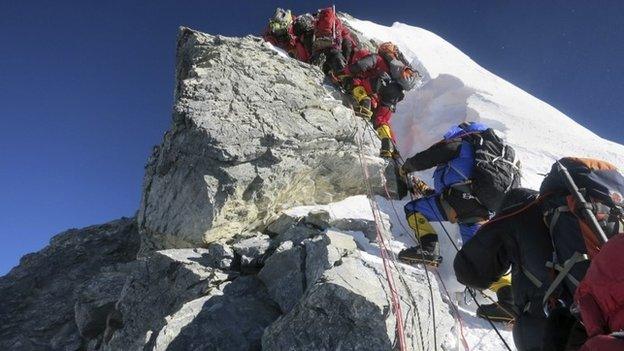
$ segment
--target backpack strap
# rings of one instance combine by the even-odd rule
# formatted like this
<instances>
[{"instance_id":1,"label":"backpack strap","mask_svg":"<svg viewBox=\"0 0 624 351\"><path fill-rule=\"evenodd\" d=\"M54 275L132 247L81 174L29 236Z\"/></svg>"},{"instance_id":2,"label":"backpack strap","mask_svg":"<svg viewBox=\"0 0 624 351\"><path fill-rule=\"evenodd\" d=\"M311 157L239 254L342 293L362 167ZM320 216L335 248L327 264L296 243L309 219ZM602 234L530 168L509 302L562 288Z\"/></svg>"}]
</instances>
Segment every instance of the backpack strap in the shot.
<instances>
[{"instance_id":1,"label":"backpack strap","mask_svg":"<svg viewBox=\"0 0 624 351\"><path fill-rule=\"evenodd\" d=\"M573 266L578 263L589 260L589 256L586 254L582 254L576 251L569 259L564 262L563 266L549 262L546 263L546 266L555 270L559 272L551 284L548 288L543 298L542 303L545 305L552 294L555 290L563 281L567 277L576 287L580 283L573 277L569 273Z\"/></svg>"},{"instance_id":2,"label":"backpack strap","mask_svg":"<svg viewBox=\"0 0 624 351\"><path fill-rule=\"evenodd\" d=\"M521 270L524 275L538 288L540 288L543 286L543 282L541 281L533 274L525 268L521 266Z\"/></svg>"},{"instance_id":3,"label":"backpack strap","mask_svg":"<svg viewBox=\"0 0 624 351\"><path fill-rule=\"evenodd\" d=\"M556 224L562 212L569 212L571 211L569 207L566 205L564 205L544 212L544 218L545 218L550 215L552 215L551 219L550 219L549 223L545 223L548 225L552 235L552 231ZM553 246L554 248L554 244L553 242Z\"/></svg>"}]
</instances>

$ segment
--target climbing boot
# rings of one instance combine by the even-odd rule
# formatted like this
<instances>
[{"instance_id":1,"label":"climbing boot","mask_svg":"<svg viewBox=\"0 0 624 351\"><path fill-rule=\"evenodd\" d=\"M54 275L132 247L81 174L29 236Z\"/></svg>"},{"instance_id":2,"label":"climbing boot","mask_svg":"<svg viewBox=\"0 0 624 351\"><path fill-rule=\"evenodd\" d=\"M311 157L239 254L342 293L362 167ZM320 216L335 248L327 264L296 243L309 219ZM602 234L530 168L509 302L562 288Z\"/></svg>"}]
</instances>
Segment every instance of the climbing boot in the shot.
<instances>
[{"instance_id":1,"label":"climbing boot","mask_svg":"<svg viewBox=\"0 0 624 351\"><path fill-rule=\"evenodd\" d=\"M381 142L380 157L385 158L393 158L395 153L394 147L391 139L385 138L380 140L382 141Z\"/></svg>"},{"instance_id":2,"label":"climbing boot","mask_svg":"<svg viewBox=\"0 0 624 351\"><path fill-rule=\"evenodd\" d=\"M354 113L355 111L356 116L361 117L369 121L373 114L373 112L370 108L370 103L369 106L368 106L360 104L353 106Z\"/></svg>"},{"instance_id":3,"label":"climbing boot","mask_svg":"<svg viewBox=\"0 0 624 351\"><path fill-rule=\"evenodd\" d=\"M392 158L394 154L395 150L394 145L392 139L392 133L389 126L385 124L378 126L376 131L381 141L380 157L385 158Z\"/></svg>"},{"instance_id":4,"label":"climbing boot","mask_svg":"<svg viewBox=\"0 0 624 351\"><path fill-rule=\"evenodd\" d=\"M420 240L421 245L419 246L407 248L399 252L398 259L406 263L413 264L422 263L429 266L438 267L442 262L442 257L440 256L437 235L433 234L422 236Z\"/></svg>"},{"instance_id":5,"label":"climbing boot","mask_svg":"<svg viewBox=\"0 0 624 351\"><path fill-rule=\"evenodd\" d=\"M354 111L356 115L364 118L368 120L373 116L372 105L372 101L370 97L367 93L364 87L360 86L357 86L352 89L352 95L357 103L354 107Z\"/></svg>"},{"instance_id":6,"label":"climbing boot","mask_svg":"<svg viewBox=\"0 0 624 351\"><path fill-rule=\"evenodd\" d=\"M511 322L515 320L516 314L511 287L510 285L499 288L496 292L498 302L479 306L476 311L477 316L482 318L500 322Z\"/></svg>"}]
</instances>

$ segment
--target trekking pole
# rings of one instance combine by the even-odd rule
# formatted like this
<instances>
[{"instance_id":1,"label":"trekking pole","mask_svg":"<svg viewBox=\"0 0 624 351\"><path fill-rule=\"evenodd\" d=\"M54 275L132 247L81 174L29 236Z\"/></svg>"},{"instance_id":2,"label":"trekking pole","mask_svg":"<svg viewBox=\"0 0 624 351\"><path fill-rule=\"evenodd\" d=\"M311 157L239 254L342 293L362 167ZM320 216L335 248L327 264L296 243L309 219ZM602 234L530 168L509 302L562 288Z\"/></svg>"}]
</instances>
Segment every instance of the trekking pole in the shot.
<instances>
[{"instance_id":1,"label":"trekking pole","mask_svg":"<svg viewBox=\"0 0 624 351\"><path fill-rule=\"evenodd\" d=\"M555 161L559 172L563 175L566 185L577 203L577 208L581 210L583 215L587 221L595 236L601 246L606 243L608 239L598 222L594 214L591 210L591 206L580 192L572 177L567 169L560 161Z\"/></svg>"}]
</instances>

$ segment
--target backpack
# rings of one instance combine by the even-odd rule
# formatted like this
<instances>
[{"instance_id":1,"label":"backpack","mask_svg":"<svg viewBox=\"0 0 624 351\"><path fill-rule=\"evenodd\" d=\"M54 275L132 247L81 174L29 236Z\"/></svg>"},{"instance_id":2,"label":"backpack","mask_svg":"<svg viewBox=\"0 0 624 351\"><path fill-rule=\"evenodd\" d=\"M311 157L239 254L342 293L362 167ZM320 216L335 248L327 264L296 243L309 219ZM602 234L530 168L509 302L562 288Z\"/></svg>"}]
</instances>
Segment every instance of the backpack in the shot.
<instances>
[{"instance_id":1,"label":"backpack","mask_svg":"<svg viewBox=\"0 0 624 351\"><path fill-rule=\"evenodd\" d=\"M314 17L311 15L306 13L295 18L293 25L293 31L296 36L300 36L309 33L313 32L314 28Z\"/></svg>"},{"instance_id":2,"label":"backpack","mask_svg":"<svg viewBox=\"0 0 624 351\"><path fill-rule=\"evenodd\" d=\"M624 277L621 272L624 267L624 232L612 237L602 248L600 252L594 257L588 271L575 292L574 301L579 307L584 327L589 337L607 334L612 332L624 330ZM591 350L624 350L624 339L621 339L619 348L600 348L593 342L585 345ZM591 348L587 345L595 346L597 348ZM622 338L622 332L619 337Z\"/></svg>"},{"instance_id":3,"label":"backpack","mask_svg":"<svg viewBox=\"0 0 624 351\"><path fill-rule=\"evenodd\" d=\"M600 252L601 247L608 238L622 231L622 208L624 204L624 176L618 172L616 167L604 161L590 159L566 157L556 162L541 184L540 191L544 220L549 229L553 248L553 260L547 263L547 267L551 268L554 277L544 296L543 303L560 300L566 304L570 302L577 287L587 271L591 259Z\"/></svg>"},{"instance_id":4,"label":"backpack","mask_svg":"<svg viewBox=\"0 0 624 351\"><path fill-rule=\"evenodd\" d=\"M471 195L475 197L482 205L492 212L498 211L505 195L510 189L519 187L521 178L520 167L520 162L516 159L515 150L510 146L505 144L495 133L493 129L489 128L481 132L470 132L462 138L470 143L474 150L474 165L473 174L471 178Z\"/></svg>"},{"instance_id":5,"label":"backpack","mask_svg":"<svg viewBox=\"0 0 624 351\"><path fill-rule=\"evenodd\" d=\"M314 30L314 50L321 50L333 47L339 47L341 39L337 32L337 22L338 20L334 6L332 6L318 11L316 18L316 24Z\"/></svg>"}]
</instances>

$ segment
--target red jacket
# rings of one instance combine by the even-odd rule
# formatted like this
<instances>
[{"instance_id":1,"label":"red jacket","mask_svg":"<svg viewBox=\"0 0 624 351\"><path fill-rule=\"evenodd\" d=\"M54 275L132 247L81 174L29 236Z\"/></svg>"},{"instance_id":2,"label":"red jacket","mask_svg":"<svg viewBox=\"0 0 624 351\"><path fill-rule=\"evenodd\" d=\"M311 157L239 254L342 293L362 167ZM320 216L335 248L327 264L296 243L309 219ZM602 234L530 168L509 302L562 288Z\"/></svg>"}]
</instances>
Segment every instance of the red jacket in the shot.
<instances>
[{"instance_id":1,"label":"red jacket","mask_svg":"<svg viewBox=\"0 0 624 351\"><path fill-rule=\"evenodd\" d=\"M354 78L365 79L376 78L383 74L383 73L390 74L390 69L385 59L381 55L373 53L366 56L358 60L352 64L347 67L346 73L354 77Z\"/></svg>"},{"instance_id":2,"label":"red jacket","mask_svg":"<svg viewBox=\"0 0 624 351\"><path fill-rule=\"evenodd\" d=\"M594 257L584 278L581 282L575 294L575 301L581 310L581 316L589 338L596 337L595 339L590 339L586 345L587 347L603 340L605 335L614 332L624 330L624 232L613 237L603 246L598 254ZM616 339L609 341L613 343L622 342L620 350L624 350L624 341ZM610 350L610 347L604 348L592 348L592 350Z\"/></svg>"},{"instance_id":3,"label":"red jacket","mask_svg":"<svg viewBox=\"0 0 624 351\"><path fill-rule=\"evenodd\" d=\"M304 62L308 62L310 58L310 52L306 49L302 39L296 36L293 31L293 27L291 25L288 29L288 40L283 40L282 38L278 37L267 28L263 34L263 38L268 42L275 46L280 48L287 52L290 56Z\"/></svg>"}]
</instances>

